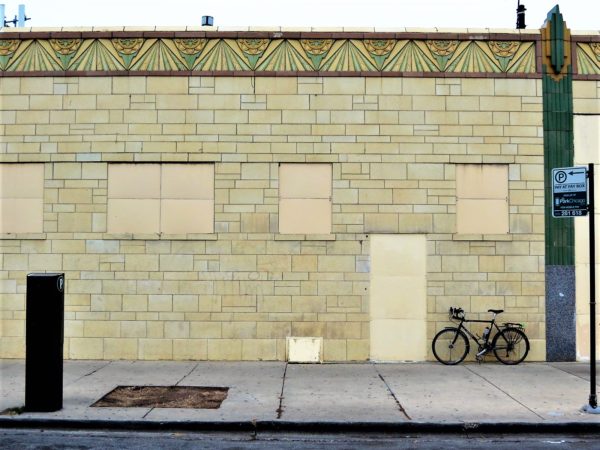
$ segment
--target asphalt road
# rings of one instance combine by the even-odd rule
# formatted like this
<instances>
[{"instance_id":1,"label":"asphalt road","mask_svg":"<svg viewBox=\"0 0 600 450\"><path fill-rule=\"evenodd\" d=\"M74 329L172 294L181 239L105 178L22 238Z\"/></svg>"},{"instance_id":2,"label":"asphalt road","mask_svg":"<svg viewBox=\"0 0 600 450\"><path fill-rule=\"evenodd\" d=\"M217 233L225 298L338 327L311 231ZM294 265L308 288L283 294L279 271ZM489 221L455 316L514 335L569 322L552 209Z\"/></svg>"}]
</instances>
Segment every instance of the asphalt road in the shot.
<instances>
[{"instance_id":1,"label":"asphalt road","mask_svg":"<svg viewBox=\"0 0 600 450\"><path fill-rule=\"evenodd\" d=\"M533 434L513 435L441 434L390 435L374 434L313 434L261 433L257 435L246 433L192 433L83 431L0 429L0 442L3 450L45 449L75 449L79 450L94 449L196 449L227 450L250 449L342 449L346 450L361 449L462 449L511 449L519 448L534 449L597 449L599 435L543 435Z\"/></svg>"}]
</instances>

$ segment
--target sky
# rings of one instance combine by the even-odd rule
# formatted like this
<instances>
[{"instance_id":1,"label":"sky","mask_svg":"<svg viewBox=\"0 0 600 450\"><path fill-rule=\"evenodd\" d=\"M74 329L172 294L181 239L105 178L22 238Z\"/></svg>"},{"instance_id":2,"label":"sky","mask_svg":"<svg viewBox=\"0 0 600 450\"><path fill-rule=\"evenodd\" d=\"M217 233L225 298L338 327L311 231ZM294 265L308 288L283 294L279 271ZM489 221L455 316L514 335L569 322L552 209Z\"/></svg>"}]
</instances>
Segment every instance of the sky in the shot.
<instances>
[{"instance_id":1,"label":"sky","mask_svg":"<svg viewBox=\"0 0 600 450\"><path fill-rule=\"evenodd\" d=\"M173 26L200 25L203 14L213 16L215 25L221 27L338 27L421 28L515 28L517 0L294 0L162 0L26 0L14 1L0 0L6 7L6 17L11 20L17 13L19 4L25 4L27 16L32 18L25 26L32 27L153 26ZM569 28L576 30L600 30L600 0L520 0L527 7L526 20L527 28L537 29L542 26L549 10L558 3Z\"/></svg>"}]
</instances>

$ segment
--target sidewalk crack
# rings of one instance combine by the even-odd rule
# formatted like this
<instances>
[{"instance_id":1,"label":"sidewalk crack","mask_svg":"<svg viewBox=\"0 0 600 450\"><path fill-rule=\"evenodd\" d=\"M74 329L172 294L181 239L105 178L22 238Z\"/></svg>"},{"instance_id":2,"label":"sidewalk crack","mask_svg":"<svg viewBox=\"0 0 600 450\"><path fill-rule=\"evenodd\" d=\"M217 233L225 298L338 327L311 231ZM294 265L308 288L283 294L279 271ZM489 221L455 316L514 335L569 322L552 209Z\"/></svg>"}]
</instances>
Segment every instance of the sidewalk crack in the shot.
<instances>
[{"instance_id":1,"label":"sidewalk crack","mask_svg":"<svg viewBox=\"0 0 600 450\"><path fill-rule=\"evenodd\" d=\"M401 404L399 400L387 382L381 374L377 369L375 365L373 365L374 369L378 376L382 381L385 385L388 391L389 395L391 395L395 402L399 410L408 420L412 420L412 419L408 414L407 412Z\"/></svg>"},{"instance_id":2,"label":"sidewalk crack","mask_svg":"<svg viewBox=\"0 0 600 450\"><path fill-rule=\"evenodd\" d=\"M481 378L485 381L490 384L510 398L525 408L538 417L543 420L547 420L545 418L536 412L520 401L498 386L492 382L482 375L472 370L467 366L469 365L464 365L465 368L475 375Z\"/></svg>"},{"instance_id":3,"label":"sidewalk crack","mask_svg":"<svg viewBox=\"0 0 600 450\"><path fill-rule=\"evenodd\" d=\"M277 415L277 419L281 419L282 414L284 409L283 404L284 396L284 392L286 377L288 365L288 363L286 362L283 375L282 384L281 390L279 398L279 406L277 410L276 409Z\"/></svg>"}]
</instances>

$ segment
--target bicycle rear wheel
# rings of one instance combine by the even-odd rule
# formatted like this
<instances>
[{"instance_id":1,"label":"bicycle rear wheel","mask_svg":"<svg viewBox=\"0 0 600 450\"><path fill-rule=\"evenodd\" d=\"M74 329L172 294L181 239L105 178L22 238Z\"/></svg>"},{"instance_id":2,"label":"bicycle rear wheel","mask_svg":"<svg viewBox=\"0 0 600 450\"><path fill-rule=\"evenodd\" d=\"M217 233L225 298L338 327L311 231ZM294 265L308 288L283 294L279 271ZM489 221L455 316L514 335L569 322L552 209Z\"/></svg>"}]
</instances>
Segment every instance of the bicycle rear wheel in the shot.
<instances>
[{"instance_id":1,"label":"bicycle rear wheel","mask_svg":"<svg viewBox=\"0 0 600 450\"><path fill-rule=\"evenodd\" d=\"M497 333L493 340L492 345L494 354L501 363L509 365L515 365L521 363L526 357L529 351L530 347L528 339L524 332L517 328L506 328Z\"/></svg>"},{"instance_id":2,"label":"bicycle rear wheel","mask_svg":"<svg viewBox=\"0 0 600 450\"><path fill-rule=\"evenodd\" d=\"M469 343L467 338L464 333L457 328L447 328L437 333L432 342L432 350L436 359L443 364L448 365L454 365L459 363L464 360L469 351Z\"/></svg>"}]
</instances>

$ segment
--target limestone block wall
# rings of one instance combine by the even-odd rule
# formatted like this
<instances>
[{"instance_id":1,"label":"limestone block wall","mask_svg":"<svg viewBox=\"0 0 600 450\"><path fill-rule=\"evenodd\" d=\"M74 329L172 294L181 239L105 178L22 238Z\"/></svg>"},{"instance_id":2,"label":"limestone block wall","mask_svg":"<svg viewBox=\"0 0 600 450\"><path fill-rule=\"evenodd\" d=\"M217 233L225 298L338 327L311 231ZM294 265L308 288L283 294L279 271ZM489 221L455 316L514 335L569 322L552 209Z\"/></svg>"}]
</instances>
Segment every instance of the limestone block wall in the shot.
<instances>
[{"instance_id":1,"label":"limestone block wall","mask_svg":"<svg viewBox=\"0 0 600 450\"><path fill-rule=\"evenodd\" d=\"M66 276L65 356L74 359L154 359L283 360L286 336L323 336L325 361L362 361L369 358L370 234L424 234L427 245L427 340L446 324L448 306L461 306L475 317L487 318L487 308L505 308L504 320L524 322L532 344L531 360L545 358L543 168L541 80L532 78L368 77L255 77L154 76L40 77L0 77L0 162L44 165L43 232L2 235L0 267L1 357L16 358L24 356L25 275L33 271L64 271ZM111 234L107 232L108 165L120 163L202 163L214 165L214 233L189 235ZM332 176L331 234L293 235L279 233L279 163L330 163ZM456 166L460 164L497 164L508 166L509 234L469 235L456 233Z\"/></svg>"}]
</instances>

